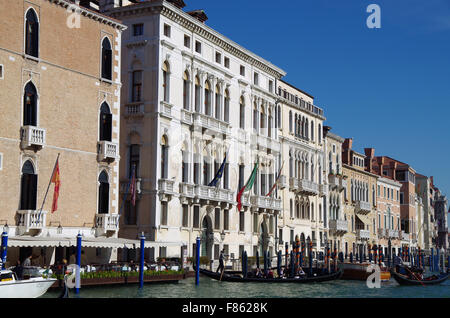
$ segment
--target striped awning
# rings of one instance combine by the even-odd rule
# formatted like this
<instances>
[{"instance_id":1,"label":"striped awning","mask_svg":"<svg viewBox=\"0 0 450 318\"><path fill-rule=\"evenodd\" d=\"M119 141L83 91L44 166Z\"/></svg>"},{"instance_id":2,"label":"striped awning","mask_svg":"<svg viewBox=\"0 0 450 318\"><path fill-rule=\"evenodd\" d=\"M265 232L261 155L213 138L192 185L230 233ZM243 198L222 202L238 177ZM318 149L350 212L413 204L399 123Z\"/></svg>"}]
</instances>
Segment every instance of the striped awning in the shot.
<instances>
[{"instance_id":1,"label":"striped awning","mask_svg":"<svg viewBox=\"0 0 450 318\"><path fill-rule=\"evenodd\" d=\"M371 225L373 221L372 222L372 218L371 218L367 215L356 214L357 218L366 225Z\"/></svg>"}]
</instances>

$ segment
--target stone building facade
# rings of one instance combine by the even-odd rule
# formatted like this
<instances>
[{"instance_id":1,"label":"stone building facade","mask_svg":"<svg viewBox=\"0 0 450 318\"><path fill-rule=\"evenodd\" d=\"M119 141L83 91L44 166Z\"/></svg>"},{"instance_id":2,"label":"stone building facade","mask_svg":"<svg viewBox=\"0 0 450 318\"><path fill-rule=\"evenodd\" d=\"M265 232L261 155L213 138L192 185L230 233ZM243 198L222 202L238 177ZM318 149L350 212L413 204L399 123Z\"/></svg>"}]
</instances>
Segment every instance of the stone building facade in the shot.
<instances>
[{"instance_id":1,"label":"stone building facade","mask_svg":"<svg viewBox=\"0 0 450 318\"><path fill-rule=\"evenodd\" d=\"M71 1L29 0L1 1L0 7L8 10L0 10L0 67L1 71L0 84L0 163L0 200L2 204L0 219L9 226L10 246L7 257L12 261L29 255L43 254L47 265L63 257L69 258L68 251L54 248L54 243L43 243L39 240L66 237L74 239L79 232L85 237L116 237L118 232L118 179L120 108L120 68L121 34L124 26L117 21L81 7ZM44 199L58 154L61 180L57 211L51 214L53 189L52 184L44 205ZM93 261L108 260L114 252L110 249L105 253L96 253L92 248L89 252Z\"/></svg>"}]
</instances>

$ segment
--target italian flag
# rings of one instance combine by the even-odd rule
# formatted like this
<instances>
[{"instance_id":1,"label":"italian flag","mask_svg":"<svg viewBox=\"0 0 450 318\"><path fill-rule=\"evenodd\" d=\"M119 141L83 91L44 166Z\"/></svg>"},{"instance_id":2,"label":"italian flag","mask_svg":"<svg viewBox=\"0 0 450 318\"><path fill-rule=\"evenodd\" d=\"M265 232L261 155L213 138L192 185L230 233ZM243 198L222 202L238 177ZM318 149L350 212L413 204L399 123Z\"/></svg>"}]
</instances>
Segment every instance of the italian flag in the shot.
<instances>
[{"instance_id":1,"label":"italian flag","mask_svg":"<svg viewBox=\"0 0 450 318\"><path fill-rule=\"evenodd\" d=\"M241 211L242 206L241 201L242 194L246 191L249 191L253 186L254 182L256 178L258 168L259 164L259 157L257 161L258 162L256 162L252 172L244 187L241 188L237 195L237 207L238 211Z\"/></svg>"}]
</instances>

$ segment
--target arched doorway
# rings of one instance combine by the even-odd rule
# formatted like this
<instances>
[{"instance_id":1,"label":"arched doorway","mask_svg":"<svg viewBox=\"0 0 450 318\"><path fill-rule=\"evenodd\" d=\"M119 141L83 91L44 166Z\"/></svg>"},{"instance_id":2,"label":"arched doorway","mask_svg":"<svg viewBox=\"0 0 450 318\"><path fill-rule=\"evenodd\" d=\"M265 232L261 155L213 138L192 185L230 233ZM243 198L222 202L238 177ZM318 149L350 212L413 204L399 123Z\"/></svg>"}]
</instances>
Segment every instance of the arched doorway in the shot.
<instances>
[{"instance_id":1,"label":"arched doorway","mask_svg":"<svg viewBox=\"0 0 450 318\"><path fill-rule=\"evenodd\" d=\"M201 246L200 256L207 256L210 261L212 258L212 250L214 241L212 227L212 223L209 217L205 216L202 222Z\"/></svg>"},{"instance_id":2,"label":"arched doorway","mask_svg":"<svg viewBox=\"0 0 450 318\"><path fill-rule=\"evenodd\" d=\"M35 170L30 160L27 160L24 164L22 168L21 187L20 206L20 210L36 210L37 188L37 183L38 177L36 173L35 175Z\"/></svg>"}]
</instances>

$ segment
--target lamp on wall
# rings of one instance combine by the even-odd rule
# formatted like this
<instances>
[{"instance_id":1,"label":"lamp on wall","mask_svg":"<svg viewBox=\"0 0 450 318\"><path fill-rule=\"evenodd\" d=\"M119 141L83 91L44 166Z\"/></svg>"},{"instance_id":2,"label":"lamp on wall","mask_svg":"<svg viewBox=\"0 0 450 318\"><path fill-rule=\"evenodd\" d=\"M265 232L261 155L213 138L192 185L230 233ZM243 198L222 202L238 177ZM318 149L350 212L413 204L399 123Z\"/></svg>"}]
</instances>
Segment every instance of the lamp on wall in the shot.
<instances>
[{"instance_id":1,"label":"lamp on wall","mask_svg":"<svg viewBox=\"0 0 450 318\"><path fill-rule=\"evenodd\" d=\"M223 229L221 233L220 234L220 235L222 242L224 241L226 234Z\"/></svg>"},{"instance_id":2,"label":"lamp on wall","mask_svg":"<svg viewBox=\"0 0 450 318\"><path fill-rule=\"evenodd\" d=\"M7 220L0 220L0 222L4 222L3 231L3 233L9 234L9 227L7 223Z\"/></svg>"},{"instance_id":3,"label":"lamp on wall","mask_svg":"<svg viewBox=\"0 0 450 318\"><path fill-rule=\"evenodd\" d=\"M63 229L60 223L59 222L59 226L57 228L57 234L62 234Z\"/></svg>"}]
</instances>

